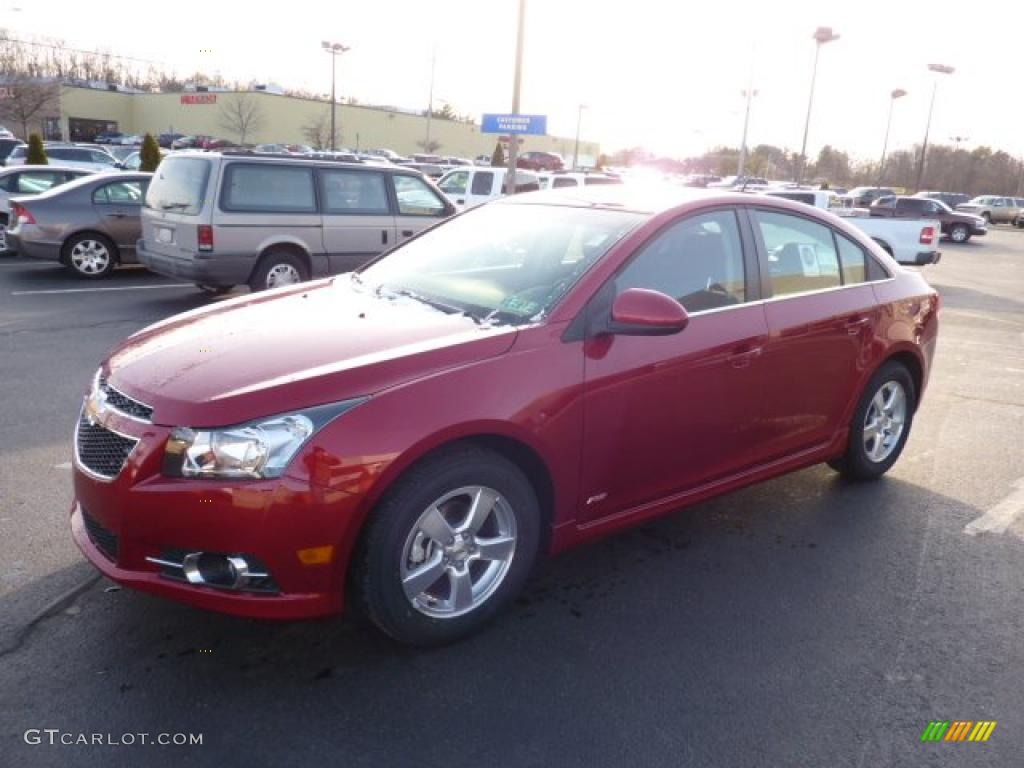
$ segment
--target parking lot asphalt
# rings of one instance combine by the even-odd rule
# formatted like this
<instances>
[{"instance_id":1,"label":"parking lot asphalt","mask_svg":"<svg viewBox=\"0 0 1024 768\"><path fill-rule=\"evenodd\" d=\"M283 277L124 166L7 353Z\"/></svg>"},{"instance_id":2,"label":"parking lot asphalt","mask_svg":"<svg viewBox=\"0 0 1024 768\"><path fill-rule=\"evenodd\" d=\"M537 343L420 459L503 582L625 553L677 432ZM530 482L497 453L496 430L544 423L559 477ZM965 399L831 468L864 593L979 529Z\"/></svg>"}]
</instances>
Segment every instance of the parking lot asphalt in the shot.
<instances>
[{"instance_id":1,"label":"parking lot asphalt","mask_svg":"<svg viewBox=\"0 0 1024 768\"><path fill-rule=\"evenodd\" d=\"M106 350L147 323L217 300L141 270L122 270L103 283L82 283L52 265L0 257L0 539L0 766L294 765L314 761L346 766L844 766L1019 766L1024 743L1024 512L1003 531L970 535L964 527L995 508L1008 520L1024 508L1024 298L1024 232L996 226L989 236L960 246L944 243L942 262L923 271L942 294L941 332L930 385L903 458L883 481L868 485L847 485L825 467L815 467L720 498L544 562L516 607L481 634L455 646L431 651L403 650L348 618L304 623L264 623L210 614L125 590L109 591L72 545L68 529L71 435L82 393ZM25 730L46 728L124 741L122 734L199 733L203 744L187 746L25 744ZM921 743L930 720L996 720L998 724L987 743Z\"/></svg>"}]
</instances>

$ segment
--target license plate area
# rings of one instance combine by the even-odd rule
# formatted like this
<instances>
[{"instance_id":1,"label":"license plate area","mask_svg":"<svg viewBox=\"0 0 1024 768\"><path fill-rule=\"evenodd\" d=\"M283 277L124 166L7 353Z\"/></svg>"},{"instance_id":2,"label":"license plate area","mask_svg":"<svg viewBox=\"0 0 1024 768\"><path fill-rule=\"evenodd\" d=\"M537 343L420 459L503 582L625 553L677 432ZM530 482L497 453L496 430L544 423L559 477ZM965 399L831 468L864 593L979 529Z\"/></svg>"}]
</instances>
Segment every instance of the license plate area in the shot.
<instances>
[{"instance_id":1,"label":"license plate area","mask_svg":"<svg viewBox=\"0 0 1024 768\"><path fill-rule=\"evenodd\" d=\"M156 242L164 244L169 244L173 242L173 229L170 228L157 226L155 229L155 236Z\"/></svg>"}]
</instances>

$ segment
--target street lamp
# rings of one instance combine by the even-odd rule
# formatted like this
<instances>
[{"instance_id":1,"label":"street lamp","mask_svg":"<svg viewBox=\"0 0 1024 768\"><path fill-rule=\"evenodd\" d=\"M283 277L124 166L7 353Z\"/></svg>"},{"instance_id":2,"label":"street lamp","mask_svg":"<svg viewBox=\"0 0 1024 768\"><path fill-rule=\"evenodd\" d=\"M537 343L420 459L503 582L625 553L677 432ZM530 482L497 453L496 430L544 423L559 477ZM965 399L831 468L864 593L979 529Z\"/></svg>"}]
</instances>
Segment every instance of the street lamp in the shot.
<instances>
[{"instance_id":1,"label":"street lamp","mask_svg":"<svg viewBox=\"0 0 1024 768\"><path fill-rule=\"evenodd\" d=\"M966 136L956 135L949 138L954 141L955 145L955 151L959 151L960 143L968 141L970 137Z\"/></svg>"},{"instance_id":2,"label":"street lamp","mask_svg":"<svg viewBox=\"0 0 1024 768\"><path fill-rule=\"evenodd\" d=\"M430 82L428 96L428 108L426 118L426 131L423 149L425 153L429 154L433 153L431 142L431 129L433 106L433 96L436 66L436 58L437 46L435 42L432 48Z\"/></svg>"},{"instance_id":3,"label":"street lamp","mask_svg":"<svg viewBox=\"0 0 1024 768\"><path fill-rule=\"evenodd\" d=\"M575 141L573 157L573 169L575 170L578 166L579 147L580 137L580 128L582 116L582 110L590 108L585 104L578 104L578 117L577 121Z\"/></svg>"},{"instance_id":4,"label":"street lamp","mask_svg":"<svg viewBox=\"0 0 1024 768\"><path fill-rule=\"evenodd\" d=\"M752 98L758 94L757 90L749 88L741 92L746 99L745 115L743 129L737 173L737 179L744 176L747 153L747 140L749 120Z\"/></svg>"},{"instance_id":5,"label":"street lamp","mask_svg":"<svg viewBox=\"0 0 1024 768\"><path fill-rule=\"evenodd\" d=\"M933 84L933 89L931 97L927 122L919 160L915 191L920 191L923 177L930 126L939 79L937 77ZM929 64L928 69L934 73L950 75L954 72L955 68L950 66L939 64Z\"/></svg>"},{"instance_id":6,"label":"street lamp","mask_svg":"<svg viewBox=\"0 0 1024 768\"><path fill-rule=\"evenodd\" d=\"M327 41L322 41L322 49L332 55L332 77L331 100L331 123L330 146L331 151L336 151L336 95L335 91L336 79L336 60L337 56L347 52L350 48L339 43L334 43Z\"/></svg>"},{"instance_id":7,"label":"street lamp","mask_svg":"<svg viewBox=\"0 0 1024 768\"><path fill-rule=\"evenodd\" d=\"M904 89L895 89L891 91L891 97L886 130L885 134L876 187L880 187L882 183L886 156L887 149L895 100L908 94Z\"/></svg>"},{"instance_id":8,"label":"street lamp","mask_svg":"<svg viewBox=\"0 0 1024 768\"><path fill-rule=\"evenodd\" d=\"M810 118L812 109L815 86L817 67L821 46L830 42L837 40L840 36L834 33L830 27L818 27L812 38L816 41L815 55L807 113L800 157L795 181L799 184L806 164L806 149Z\"/></svg>"},{"instance_id":9,"label":"street lamp","mask_svg":"<svg viewBox=\"0 0 1024 768\"><path fill-rule=\"evenodd\" d=\"M512 113L518 115L520 108L520 100L525 27L526 5L526 0L518 0L518 15L512 108ZM515 133L510 133L509 150L507 162L506 194L511 195L515 193L516 183L518 144L519 136Z\"/></svg>"}]
</instances>

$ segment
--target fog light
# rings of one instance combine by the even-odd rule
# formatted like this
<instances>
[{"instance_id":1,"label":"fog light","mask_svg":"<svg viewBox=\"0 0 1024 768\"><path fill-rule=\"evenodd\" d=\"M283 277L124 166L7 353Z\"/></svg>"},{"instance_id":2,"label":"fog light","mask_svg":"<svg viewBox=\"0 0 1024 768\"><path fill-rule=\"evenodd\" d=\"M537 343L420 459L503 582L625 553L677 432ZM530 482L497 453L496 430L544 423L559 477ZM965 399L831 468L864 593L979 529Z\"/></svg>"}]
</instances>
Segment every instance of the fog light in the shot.
<instances>
[{"instance_id":1,"label":"fog light","mask_svg":"<svg viewBox=\"0 0 1024 768\"><path fill-rule=\"evenodd\" d=\"M198 552L189 554L182 560L182 569L186 579L192 584L239 588L243 588L249 580L249 567L245 558L235 555L228 556L216 554Z\"/></svg>"}]
</instances>

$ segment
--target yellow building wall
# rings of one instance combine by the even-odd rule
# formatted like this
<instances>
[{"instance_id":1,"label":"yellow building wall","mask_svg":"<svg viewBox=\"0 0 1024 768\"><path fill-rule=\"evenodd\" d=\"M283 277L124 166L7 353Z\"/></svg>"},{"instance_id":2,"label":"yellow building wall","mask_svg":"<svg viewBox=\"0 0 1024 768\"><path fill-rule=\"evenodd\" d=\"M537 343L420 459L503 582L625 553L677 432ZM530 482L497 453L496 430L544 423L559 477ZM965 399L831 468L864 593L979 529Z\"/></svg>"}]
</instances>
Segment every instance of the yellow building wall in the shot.
<instances>
[{"instance_id":1,"label":"yellow building wall","mask_svg":"<svg viewBox=\"0 0 1024 768\"><path fill-rule=\"evenodd\" d=\"M61 100L61 116L64 135L69 135L67 119L74 117L116 121L122 132L159 134L165 132L212 135L238 141L240 137L222 125L223 109L243 94L218 92L210 94L129 94L63 86ZM418 144L426 139L427 121L425 117L369 107L337 105L338 146L353 148L387 148L406 155L426 151ZM246 143L310 143L303 129L324 115L329 122L330 103L260 92L245 93L263 116L260 126L244 139ZM470 157L493 152L498 136L480 133L479 125L433 118L430 122L430 139L441 144L436 154ZM520 151L539 150L559 152L571 163L574 146L574 137L524 136ZM596 142L580 140L580 156L598 157L600 147ZM216 96L216 103L182 103L182 96Z\"/></svg>"}]
</instances>

